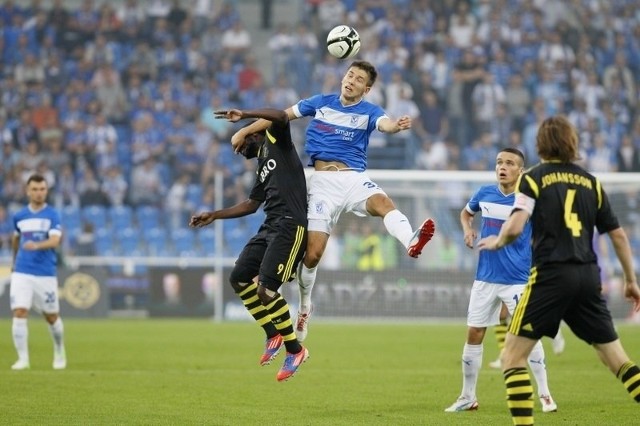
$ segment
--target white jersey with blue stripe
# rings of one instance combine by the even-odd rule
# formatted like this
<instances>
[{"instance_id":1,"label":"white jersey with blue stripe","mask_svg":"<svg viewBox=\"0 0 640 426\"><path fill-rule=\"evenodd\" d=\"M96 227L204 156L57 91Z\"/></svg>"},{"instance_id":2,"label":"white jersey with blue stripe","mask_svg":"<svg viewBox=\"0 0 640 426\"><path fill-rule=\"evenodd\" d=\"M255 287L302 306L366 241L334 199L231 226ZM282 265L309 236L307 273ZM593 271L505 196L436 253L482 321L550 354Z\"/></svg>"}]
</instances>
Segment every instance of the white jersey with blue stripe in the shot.
<instances>
[{"instance_id":1,"label":"white jersey with blue stripe","mask_svg":"<svg viewBox=\"0 0 640 426\"><path fill-rule=\"evenodd\" d=\"M56 276L57 258L55 249L33 250L26 250L22 248L23 244L28 241L33 241L40 242L48 239L50 235L61 235L62 232L59 213L54 209L46 204L43 208L37 211L32 211L29 206L25 207L16 213L13 218L15 232L20 238L19 246L14 264L14 272L18 272L31 275L40 276Z\"/></svg>"},{"instance_id":2,"label":"white jersey with blue stripe","mask_svg":"<svg viewBox=\"0 0 640 426\"><path fill-rule=\"evenodd\" d=\"M480 252L476 276L476 280L501 284L525 284L528 280L532 260L531 247L531 238L532 234L531 223L527 222L521 235L512 243L496 251L484 250ZM516 193L506 195L501 192L498 185L484 185L472 196L465 209L472 214L482 212L480 239L492 235L498 235L502 225L510 216Z\"/></svg>"},{"instance_id":3,"label":"white jersey with blue stripe","mask_svg":"<svg viewBox=\"0 0 640 426\"><path fill-rule=\"evenodd\" d=\"M305 150L309 156L311 166L316 160L327 161L340 161L355 170L362 171L366 170L367 164L367 156L366 152L370 134L376 129L380 119L387 116L381 107L363 100L355 104L346 106L342 105L339 94L332 94L328 95L316 95L300 101L292 107L294 114L298 117L313 117L307 128Z\"/></svg>"}]
</instances>

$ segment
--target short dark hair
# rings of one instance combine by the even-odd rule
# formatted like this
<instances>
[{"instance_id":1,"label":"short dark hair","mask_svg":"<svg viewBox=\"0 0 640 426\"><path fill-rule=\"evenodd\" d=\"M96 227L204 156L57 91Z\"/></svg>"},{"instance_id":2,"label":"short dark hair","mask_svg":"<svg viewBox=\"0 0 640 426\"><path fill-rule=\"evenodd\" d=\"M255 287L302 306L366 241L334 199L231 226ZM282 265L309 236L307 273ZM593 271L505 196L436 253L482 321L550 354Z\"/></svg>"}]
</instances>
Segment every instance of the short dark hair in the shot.
<instances>
[{"instance_id":1,"label":"short dark hair","mask_svg":"<svg viewBox=\"0 0 640 426\"><path fill-rule=\"evenodd\" d=\"M352 62L349 68L355 67L360 69L364 71L368 74L369 80L367 86L371 88L377 79L378 73L376 69L370 62L362 60L357 60Z\"/></svg>"},{"instance_id":2,"label":"short dark hair","mask_svg":"<svg viewBox=\"0 0 640 426\"><path fill-rule=\"evenodd\" d=\"M521 158L523 165L523 167L526 163L524 154L518 149L510 147L507 147L502 149L498 152L505 152L514 154Z\"/></svg>"},{"instance_id":3,"label":"short dark hair","mask_svg":"<svg viewBox=\"0 0 640 426\"><path fill-rule=\"evenodd\" d=\"M46 180L42 175L38 174L32 174L28 179L26 183L27 185L32 182L40 183L41 182L46 182Z\"/></svg>"}]
</instances>

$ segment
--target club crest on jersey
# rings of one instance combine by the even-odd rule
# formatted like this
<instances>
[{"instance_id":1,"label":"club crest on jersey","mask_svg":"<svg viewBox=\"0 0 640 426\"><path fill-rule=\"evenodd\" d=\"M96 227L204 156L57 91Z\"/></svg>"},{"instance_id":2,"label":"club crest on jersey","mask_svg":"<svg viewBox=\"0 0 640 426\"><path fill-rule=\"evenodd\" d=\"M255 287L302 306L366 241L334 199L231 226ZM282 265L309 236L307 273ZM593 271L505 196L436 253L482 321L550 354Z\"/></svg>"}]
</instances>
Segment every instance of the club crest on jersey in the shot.
<instances>
[{"instance_id":1,"label":"club crest on jersey","mask_svg":"<svg viewBox=\"0 0 640 426\"><path fill-rule=\"evenodd\" d=\"M356 126L358 122L358 118L360 118L356 115L352 115L350 121L351 125L355 127Z\"/></svg>"}]
</instances>

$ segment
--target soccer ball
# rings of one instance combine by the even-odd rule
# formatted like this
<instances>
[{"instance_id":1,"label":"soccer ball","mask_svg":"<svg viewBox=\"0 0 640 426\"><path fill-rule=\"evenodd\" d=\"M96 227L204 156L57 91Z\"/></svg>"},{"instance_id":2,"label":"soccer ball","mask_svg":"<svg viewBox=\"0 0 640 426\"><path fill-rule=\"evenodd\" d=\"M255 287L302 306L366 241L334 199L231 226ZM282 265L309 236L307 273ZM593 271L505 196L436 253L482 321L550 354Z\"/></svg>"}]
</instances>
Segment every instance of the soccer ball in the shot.
<instances>
[{"instance_id":1,"label":"soccer ball","mask_svg":"<svg viewBox=\"0 0 640 426\"><path fill-rule=\"evenodd\" d=\"M341 59L351 58L359 52L360 48L360 38L358 32L352 27L345 25L338 25L330 31L327 37L327 48L330 54L335 57Z\"/></svg>"}]
</instances>

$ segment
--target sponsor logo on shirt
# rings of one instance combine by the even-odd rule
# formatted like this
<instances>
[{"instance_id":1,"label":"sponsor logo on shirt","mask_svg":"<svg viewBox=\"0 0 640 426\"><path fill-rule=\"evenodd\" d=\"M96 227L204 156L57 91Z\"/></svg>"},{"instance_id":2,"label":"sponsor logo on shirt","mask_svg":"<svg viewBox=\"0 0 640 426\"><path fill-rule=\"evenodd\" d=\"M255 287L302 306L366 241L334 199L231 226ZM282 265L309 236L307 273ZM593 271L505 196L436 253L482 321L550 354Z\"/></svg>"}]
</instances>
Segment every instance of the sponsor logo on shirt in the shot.
<instances>
[{"instance_id":1,"label":"sponsor logo on shirt","mask_svg":"<svg viewBox=\"0 0 640 426\"><path fill-rule=\"evenodd\" d=\"M259 175L260 183L264 183L271 171L275 169L277 165L276 161L273 159L268 159L260 171Z\"/></svg>"}]
</instances>

